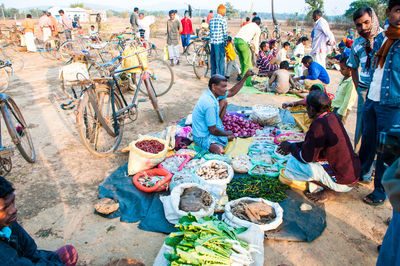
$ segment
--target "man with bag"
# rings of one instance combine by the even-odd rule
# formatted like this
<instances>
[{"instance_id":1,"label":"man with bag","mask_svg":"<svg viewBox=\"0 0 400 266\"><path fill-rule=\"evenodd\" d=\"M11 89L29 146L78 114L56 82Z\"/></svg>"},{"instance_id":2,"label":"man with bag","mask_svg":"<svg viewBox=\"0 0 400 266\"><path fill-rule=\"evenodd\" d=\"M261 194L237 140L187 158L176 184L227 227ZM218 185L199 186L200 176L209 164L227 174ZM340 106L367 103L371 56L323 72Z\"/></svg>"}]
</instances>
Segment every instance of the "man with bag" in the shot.
<instances>
[{"instance_id":1,"label":"man with bag","mask_svg":"<svg viewBox=\"0 0 400 266\"><path fill-rule=\"evenodd\" d=\"M224 76L217 74L211 77L208 84L208 89L204 91L194 108L192 115L192 131L195 144L206 150L216 154L224 154L225 152L224 147L228 144L228 140L234 139L232 131L224 131L222 120L225 115L228 103L226 98L235 96L243 86L246 78L253 76L255 74L252 70L248 70L243 77L243 79L227 91L227 80Z\"/></svg>"}]
</instances>

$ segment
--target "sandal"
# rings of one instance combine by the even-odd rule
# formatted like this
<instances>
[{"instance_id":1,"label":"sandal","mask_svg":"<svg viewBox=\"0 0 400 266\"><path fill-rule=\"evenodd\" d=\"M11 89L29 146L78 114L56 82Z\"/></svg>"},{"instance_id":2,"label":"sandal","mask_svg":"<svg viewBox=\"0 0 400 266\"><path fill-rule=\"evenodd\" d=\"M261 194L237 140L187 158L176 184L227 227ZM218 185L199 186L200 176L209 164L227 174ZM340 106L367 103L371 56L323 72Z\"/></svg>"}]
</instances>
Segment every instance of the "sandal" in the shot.
<instances>
[{"instance_id":1,"label":"sandal","mask_svg":"<svg viewBox=\"0 0 400 266\"><path fill-rule=\"evenodd\" d=\"M385 201L385 199L382 199L377 196L373 193L372 193L368 195L363 199L364 203L365 203L372 206L377 206L382 205Z\"/></svg>"}]
</instances>

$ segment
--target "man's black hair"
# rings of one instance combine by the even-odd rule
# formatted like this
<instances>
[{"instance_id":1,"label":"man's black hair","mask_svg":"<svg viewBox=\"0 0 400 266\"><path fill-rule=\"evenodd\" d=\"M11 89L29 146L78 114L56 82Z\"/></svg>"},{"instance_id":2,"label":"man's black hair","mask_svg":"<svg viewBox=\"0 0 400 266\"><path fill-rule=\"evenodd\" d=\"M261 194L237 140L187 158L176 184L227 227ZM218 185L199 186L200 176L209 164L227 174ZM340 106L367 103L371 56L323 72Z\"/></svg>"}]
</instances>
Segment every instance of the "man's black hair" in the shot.
<instances>
[{"instance_id":1,"label":"man's black hair","mask_svg":"<svg viewBox=\"0 0 400 266\"><path fill-rule=\"evenodd\" d=\"M209 13L213 13L213 10L210 10Z\"/></svg>"},{"instance_id":2,"label":"man's black hair","mask_svg":"<svg viewBox=\"0 0 400 266\"><path fill-rule=\"evenodd\" d=\"M257 16L258 15L257 12L253 12L252 14L253 16Z\"/></svg>"},{"instance_id":3,"label":"man's black hair","mask_svg":"<svg viewBox=\"0 0 400 266\"><path fill-rule=\"evenodd\" d=\"M288 42L284 42L283 45L283 47L290 46L290 43Z\"/></svg>"},{"instance_id":4,"label":"man's black hair","mask_svg":"<svg viewBox=\"0 0 400 266\"><path fill-rule=\"evenodd\" d=\"M261 24L261 20L260 17L256 16L258 17L253 17L252 22L257 23L255 24L259 25Z\"/></svg>"},{"instance_id":5,"label":"man's black hair","mask_svg":"<svg viewBox=\"0 0 400 266\"><path fill-rule=\"evenodd\" d=\"M322 16L323 15L321 10L318 9L313 12L313 16Z\"/></svg>"},{"instance_id":6,"label":"man's black hair","mask_svg":"<svg viewBox=\"0 0 400 266\"><path fill-rule=\"evenodd\" d=\"M96 26L93 25L89 26L94 28Z\"/></svg>"},{"instance_id":7,"label":"man's black hair","mask_svg":"<svg viewBox=\"0 0 400 266\"><path fill-rule=\"evenodd\" d=\"M373 12L371 8L367 6L363 6L356 10L353 14L353 20L354 22L358 19L365 15L367 13L372 17Z\"/></svg>"},{"instance_id":8,"label":"man's black hair","mask_svg":"<svg viewBox=\"0 0 400 266\"><path fill-rule=\"evenodd\" d=\"M267 47L268 43L267 41L262 41L260 44L260 50L262 50L266 45Z\"/></svg>"},{"instance_id":9,"label":"man's black hair","mask_svg":"<svg viewBox=\"0 0 400 266\"><path fill-rule=\"evenodd\" d=\"M139 11L139 9L140 8L136 7L134 8L134 12Z\"/></svg>"},{"instance_id":10,"label":"man's black hair","mask_svg":"<svg viewBox=\"0 0 400 266\"><path fill-rule=\"evenodd\" d=\"M398 0L389 0L388 7L389 10L392 10L395 6L400 5L400 1Z\"/></svg>"},{"instance_id":11,"label":"man's black hair","mask_svg":"<svg viewBox=\"0 0 400 266\"><path fill-rule=\"evenodd\" d=\"M46 14L47 16L47 12L48 11L44 10L43 9L42 14Z\"/></svg>"},{"instance_id":12,"label":"man's black hair","mask_svg":"<svg viewBox=\"0 0 400 266\"><path fill-rule=\"evenodd\" d=\"M212 76L209 81L208 85L209 89L211 89L213 84L216 84L217 85L224 81L226 82L227 80L224 76L217 74L216 74Z\"/></svg>"},{"instance_id":13,"label":"man's black hair","mask_svg":"<svg viewBox=\"0 0 400 266\"><path fill-rule=\"evenodd\" d=\"M276 40L270 40L269 44L271 45L276 44Z\"/></svg>"},{"instance_id":14,"label":"man's black hair","mask_svg":"<svg viewBox=\"0 0 400 266\"><path fill-rule=\"evenodd\" d=\"M282 61L280 64L280 69L284 69L288 70L289 68L289 63L286 61Z\"/></svg>"},{"instance_id":15,"label":"man's black hair","mask_svg":"<svg viewBox=\"0 0 400 266\"><path fill-rule=\"evenodd\" d=\"M204 19L202 19L202 23L206 22L206 20Z\"/></svg>"},{"instance_id":16,"label":"man's black hair","mask_svg":"<svg viewBox=\"0 0 400 266\"><path fill-rule=\"evenodd\" d=\"M231 42L232 41L232 37L230 36L228 36L227 39L227 41Z\"/></svg>"},{"instance_id":17,"label":"man's black hair","mask_svg":"<svg viewBox=\"0 0 400 266\"><path fill-rule=\"evenodd\" d=\"M144 12L143 14L142 12L138 14L139 16L142 15L144 16Z\"/></svg>"},{"instance_id":18,"label":"man's black hair","mask_svg":"<svg viewBox=\"0 0 400 266\"><path fill-rule=\"evenodd\" d=\"M312 57L308 55L306 56L304 56L302 60L302 63L305 64L312 63L313 61Z\"/></svg>"},{"instance_id":19,"label":"man's black hair","mask_svg":"<svg viewBox=\"0 0 400 266\"><path fill-rule=\"evenodd\" d=\"M169 13L169 15L174 14L175 14L175 10L170 10Z\"/></svg>"},{"instance_id":20,"label":"man's black hair","mask_svg":"<svg viewBox=\"0 0 400 266\"><path fill-rule=\"evenodd\" d=\"M32 15L31 14L27 14L26 17L27 18L32 18Z\"/></svg>"},{"instance_id":21,"label":"man's black hair","mask_svg":"<svg viewBox=\"0 0 400 266\"><path fill-rule=\"evenodd\" d=\"M313 107L318 114L320 114L326 112L330 109L331 105L331 101L326 93L319 90L315 90L315 91L310 92L306 99L307 105Z\"/></svg>"},{"instance_id":22,"label":"man's black hair","mask_svg":"<svg viewBox=\"0 0 400 266\"><path fill-rule=\"evenodd\" d=\"M323 87L315 84L311 86L309 90L310 92L315 91L320 91L324 92Z\"/></svg>"},{"instance_id":23,"label":"man's black hair","mask_svg":"<svg viewBox=\"0 0 400 266\"><path fill-rule=\"evenodd\" d=\"M246 17L246 22L249 22L250 21L250 17Z\"/></svg>"},{"instance_id":24,"label":"man's black hair","mask_svg":"<svg viewBox=\"0 0 400 266\"><path fill-rule=\"evenodd\" d=\"M64 10L61 9L57 12L65 14Z\"/></svg>"},{"instance_id":25,"label":"man's black hair","mask_svg":"<svg viewBox=\"0 0 400 266\"><path fill-rule=\"evenodd\" d=\"M14 188L13 188L11 183L7 180L4 177L0 176L0 198L4 199L5 197L13 192L14 192Z\"/></svg>"}]
</instances>

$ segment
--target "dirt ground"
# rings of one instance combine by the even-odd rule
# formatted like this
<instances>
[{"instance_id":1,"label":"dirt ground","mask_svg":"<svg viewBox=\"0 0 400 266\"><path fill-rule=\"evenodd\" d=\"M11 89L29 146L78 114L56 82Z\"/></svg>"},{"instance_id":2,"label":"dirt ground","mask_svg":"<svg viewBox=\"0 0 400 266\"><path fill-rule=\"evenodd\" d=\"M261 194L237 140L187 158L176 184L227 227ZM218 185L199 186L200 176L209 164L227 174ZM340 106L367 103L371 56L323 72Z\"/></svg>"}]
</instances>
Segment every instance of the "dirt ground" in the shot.
<instances>
[{"instance_id":1,"label":"dirt ground","mask_svg":"<svg viewBox=\"0 0 400 266\"><path fill-rule=\"evenodd\" d=\"M53 250L65 244L72 244L77 248L80 258L80 265L102 265L113 259L126 257L139 259L147 265L151 265L166 235L139 230L136 224L121 223L118 219L105 219L93 213L93 204L97 198L98 184L128 159L127 155L117 153L109 158L97 158L91 155L81 143L77 130L73 111L63 111L59 106L67 100L59 88L58 73L61 63L46 59L38 54L21 54L25 60L25 70L16 74L7 92L16 100L29 124L37 155L37 163L27 164L17 152L13 159L13 169L8 178L15 185L17 198L16 203L19 210L19 220L27 231L35 238L39 248ZM321 236L311 243L304 243L264 240L265 265L375 265L378 254L376 247L382 240L387 228L386 221L391 215L392 209L389 203L376 207L371 207L362 203L361 199L372 189L372 185L357 185L353 190L334 201L326 204L327 227ZM166 119L164 124L158 123L157 117L149 103L140 104L138 120L133 124L126 125L121 149L140 134L159 131L190 113L200 95L206 88L207 81L196 79L191 66L184 63L174 67L175 83L171 91L158 99ZM230 100L230 103L246 106L262 103L279 105L296 99L282 96L240 94ZM355 125L355 114L354 109L349 116L346 128L351 138L353 138ZM334 92L340 78L340 73L336 71L329 71L332 81L328 91ZM109 30L121 28L125 23L120 20L110 20L106 23ZM162 28L158 28L155 43L161 48L164 44ZM229 30L235 33L238 29L239 21L229 22Z\"/></svg>"}]
</instances>

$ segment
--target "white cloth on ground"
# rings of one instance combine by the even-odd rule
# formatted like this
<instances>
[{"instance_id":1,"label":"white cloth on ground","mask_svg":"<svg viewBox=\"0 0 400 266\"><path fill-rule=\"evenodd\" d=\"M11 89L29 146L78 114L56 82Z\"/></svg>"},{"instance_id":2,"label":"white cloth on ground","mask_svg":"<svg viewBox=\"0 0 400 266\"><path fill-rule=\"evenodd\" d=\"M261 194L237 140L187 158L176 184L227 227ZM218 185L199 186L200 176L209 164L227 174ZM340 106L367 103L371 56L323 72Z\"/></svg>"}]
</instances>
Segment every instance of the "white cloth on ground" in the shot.
<instances>
[{"instance_id":1,"label":"white cloth on ground","mask_svg":"<svg viewBox=\"0 0 400 266\"><path fill-rule=\"evenodd\" d=\"M26 32L25 35L25 41L27 49L27 51L34 52L36 52L37 51L35 42L35 38L33 32Z\"/></svg>"},{"instance_id":2,"label":"white cloth on ground","mask_svg":"<svg viewBox=\"0 0 400 266\"><path fill-rule=\"evenodd\" d=\"M291 156L290 157L287 163L286 169L284 173L286 177L293 180L310 182L308 181L317 181L323 184L329 188L337 192L346 192L351 191L352 187L336 183L328 173L324 169L319 163L314 162L305 164L300 162L295 157Z\"/></svg>"}]
</instances>

